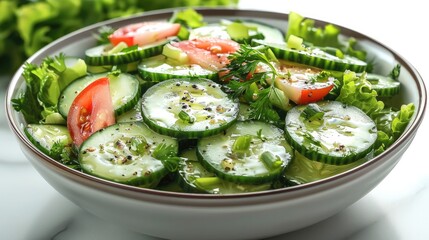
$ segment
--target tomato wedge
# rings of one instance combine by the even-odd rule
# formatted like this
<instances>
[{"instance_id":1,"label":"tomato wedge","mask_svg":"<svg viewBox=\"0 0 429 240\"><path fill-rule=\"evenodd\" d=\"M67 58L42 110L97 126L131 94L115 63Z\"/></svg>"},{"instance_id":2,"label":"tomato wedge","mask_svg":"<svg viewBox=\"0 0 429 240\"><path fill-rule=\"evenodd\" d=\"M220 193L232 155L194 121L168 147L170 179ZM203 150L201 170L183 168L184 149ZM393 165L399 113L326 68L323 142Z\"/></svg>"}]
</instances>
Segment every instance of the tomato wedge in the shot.
<instances>
[{"instance_id":1,"label":"tomato wedge","mask_svg":"<svg viewBox=\"0 0 429 240\"><path fill-rule=\"evenodd\" d=\"M109 82L108 78L104 77L95 81L90 84L78 94L71 105L67 119L67 126L74 143L76 146L80 146L82 142L88 138L91 134L99 130L115 123L114 110L110 93Z\"/></svg>"},{"instance_id":2,"label":"tomato wedge","mask_svg":"<svg viewBox=\"0 0 429 240\"><path fill-rule=\"evenodd\" d=\"M179 48L188 55L189 61L192 64L197 64L206 69L214 71L218 71L224 67L229 63L228 56L232 53L236 52L240 47L238 43L232 40L227 39L211 38L199 38L195 39L172 43L173 46Z\"/></svg>"},{"instance_id":3,"label":"tomato wedge","mask_svg":"<svg viewBox=\"0 0 429 240\"><path fill-rule=\"evenodd\" d=\"M304 81L293 82L283 79L276 79L276 86L283 91L288 98L292 101L299 105L311 103L316 102L321 100L330 92L333 87L333 84L327 83L320 83L310 84Z\"/></svg>"},{"instance_id":4,"label":"tomato wedge","mask_svg":"<svg viewBox=\"0 0 429 240\"><path fill-rule=\"evenodd\" d=\"M151 22L145 22L128 25L120 28L115 31L108 37L111 43L111 44L115 46L121 42L125 42L129 46L137 45L141 46L149 44L171 36L176 36L180 29L180 24L174 23L153 21Z\"/></svg>"}]
</instances>

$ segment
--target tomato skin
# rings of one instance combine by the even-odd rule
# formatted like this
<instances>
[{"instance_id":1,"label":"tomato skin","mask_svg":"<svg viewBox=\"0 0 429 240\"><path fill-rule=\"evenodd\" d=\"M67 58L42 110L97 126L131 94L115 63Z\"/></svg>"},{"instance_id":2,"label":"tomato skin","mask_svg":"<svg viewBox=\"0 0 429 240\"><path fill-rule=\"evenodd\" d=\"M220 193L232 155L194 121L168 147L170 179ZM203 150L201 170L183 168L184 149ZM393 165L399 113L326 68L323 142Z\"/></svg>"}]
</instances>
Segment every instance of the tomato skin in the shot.
<instances>
[{"instance_id":1,"label":"tomato skin","mask_svg":"<svg viewBox=\"0 0 429 240\"><path fill-rule=\"evenodd\" d=\"M70 108L67 119L67 125L72 139L75 145L79 146L93 133L99 130L115 123L114 109L111 98L108 78L104 77L97 80L91 83L76 96Z\"/></svg>"},{"instance_id":2,"label":"tomato skin","mask_svg":"<svg viewBox=\"0 0 429 240\"><path fill-rule=\"evenodd\" d=\"M300 104L306 104L316 102L321 100L330 92L333 87L333 85L331 85L326 87L315 89L302 89L301 92L301 96L297 102L295 103Z\"/></svg>"},{"instance_id":3,"label":"tomato skin","mask_svg":"<svg viewBox=\"0 0 429 240\"><path fill-rule=\"evenodd\" d=\"M236 42L228 39L208 38L199 38L195 39L172 43L173 46L178 48L185 52L188 56L189 60L191 64L197 64L204 68L209 70L218 71L227 65L229 62L228 56L232 53L236 52L241 46Z\"/></svg>"},{"instance_id":4,"label":"tomato skin","mask_svg":"<svg viewBox=\"0 0 429 240\"><path fill-rule=\"evenodd\" d=\"M129 46L137 45L141 46L152 43L159 40L164 39L171 36L176 36L180 29L180 24L174 23L151 21L153 22L145 22L127 25L118 29L108 37L111 43L111 44L115 46L121 42L125 42Z\"/></svg>"}]
</instances>

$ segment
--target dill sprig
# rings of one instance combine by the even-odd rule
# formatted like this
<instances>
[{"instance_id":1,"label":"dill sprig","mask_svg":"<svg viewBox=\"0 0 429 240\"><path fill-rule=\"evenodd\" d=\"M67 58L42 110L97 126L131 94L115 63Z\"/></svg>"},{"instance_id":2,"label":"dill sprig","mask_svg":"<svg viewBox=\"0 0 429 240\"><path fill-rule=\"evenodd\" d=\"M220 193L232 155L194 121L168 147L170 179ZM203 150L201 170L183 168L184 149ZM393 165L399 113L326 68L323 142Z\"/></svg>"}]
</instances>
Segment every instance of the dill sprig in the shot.
<instances>
[{"instance_id":1,"label":"dill sprig","mask_svg":"<svg viewBox=\"0 0 429 240\"><path fill-rule=\"evenodd\" d=\"M280 120L280 116L274 108L274 105L286 104L286 100L284 94L274 86L275 79L280 75L272 62L277 62L277 59L269 48L264 46L253 47L243 44L237 52L229 56L230 63L226 66L226 73L222 78L229 81L227 86L233 92L232 96L236 98L243 96L247 92L254 92L255 98L250 100L250 113L249 115L251 119L260 120L267 122L276 123ZM260 89L256 92L250 88L256 84L257 84ZM256 71L262 66L264 66L264 72Z\"/></svg>"}]
</instances>

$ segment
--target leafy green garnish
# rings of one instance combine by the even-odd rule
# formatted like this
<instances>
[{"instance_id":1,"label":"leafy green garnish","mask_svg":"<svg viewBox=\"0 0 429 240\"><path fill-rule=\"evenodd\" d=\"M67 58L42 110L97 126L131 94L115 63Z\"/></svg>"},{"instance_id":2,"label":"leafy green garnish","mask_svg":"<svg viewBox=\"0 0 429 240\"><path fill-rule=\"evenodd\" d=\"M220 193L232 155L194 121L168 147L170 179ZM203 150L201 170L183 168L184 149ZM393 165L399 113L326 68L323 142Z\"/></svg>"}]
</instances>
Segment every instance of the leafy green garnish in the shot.
<instances>
[{"instance_id":1,"label":"leafy green garnish","mask_svg":"<svg viewBox=\"0 0 429 240\"><path fill-rule=\"evenodd\" d=\"M250 47L249 45L243 44L239 50L229 56L230 63L226 68L227 74L223 75L223 79L229 79L228 88L233 91L233 97L240 97L250 91L254 93L253 89L255 83L262 89L255 93L256 97L253 101L250 102L250 112L249 116L251 119L260 120L268 122L278 122L281 118L274 108L274 106L280 106L278 105L288 106L289 103L284 94L280 94L274 83L275 79L280 75L272 62L277 60L271 50L266 47ZM266 66L267 70L263 72L257 72L257 68L262 64Z\"/></svg>"},{"instance_id":2,"label":"leafy green garnish","mask_svg":"<svg viewBox=\"0 0 429 240\"><path fill-rule=\"evenodd\" d=\"M188 39L190 33L189 30L191 29L200 27L206 25L204 21L204 17L193 9L191 8L186 8L188 9L177 11L175 11L173 15L170 19L169 21L173 23L179 23L181 26L178 35L177 35L179 39L183 40Z\"/></svg>"},{"instance_id":3,"label":"leafy green garnish","mask_svg":"<svg viewBox=\"0 0 429 240\"><path fill-rule=\"evenodd\" d=\"M65 58L64 54L57 55L59 56L45 58L42 63L38 66L34 64L27 63L24 67L23 76L26 82L26 87L24 92L19 95L16 99L12 99L12 103L15 110L22 112L23 115L27 123L38 123L45 120L49 115L58 113L57 106L60 93L68 84L79 77L86 75L86 65L83 60L78 60L73 66L68 67L65 62Z\"/></svg>"},{"instance_id":4,"label":"leafy green garnish","mask_svg":"<svg viewBox=\"0 0 429 240\"><path fill-rule=\"evenodd\" d=\"M348 72L346 71L343 78L343 86L340 91L340 93L336 100L359 108L375 121L377 126L378 136L376 141L374 154L376 155L382 152L396 140L405 129L412 117L413 116L415 107L413 103L406 105L402 105L400 110L396 112L393 108L387 107L386 108L383 102L378 100L376 91L371 89L371 85L366 78L366 74L362 74L358 76L353 72Z\"/></svg>"},{"instance_id":5,"label":"leafy green garnish","mask_svg":"<svg viewBox=\"0 0 429 240\"><path fill-rule=\"evenodd\" d=\"M114 0L33 0L0 0L0 59L9 59L0 63L0 75L6 73L13 73L30 56L43 47L54 40L82 27L109 19L128 16L141 13L145 11L168 8L174 8L200 6L236 6L239 0L182 0L178 1L164 0L149 1L129 0L114 1ZM195 19L193 15L190 19Z\"/></svg>"},{"instance_id":6,"label":"leafy green garnish","mask_svg":"<svg viewBox=\"0 0 429 240\"><path fill-rule=\"evenodd\" d=\"M389 74L390 77L395 80L398 80L400 74L401 66L402 65L397 64L392 70Z\"/></svg>"},{"instance_id":7,"label":"leafy green garnish","mask_svg":"<svg viewBox=\"0 0 429 240\"><path fill-rule=\"evenodd\" d=\"M179 165L179 161L181 161L181 157L177 157L177 153L178 151L177 146L173 145L174 144L168 145L164 143L160 143L154 150L151 156L161 161L164 166L168 171L173 172L177 171Z\"/></svg>"},{"instance_id":8,"label":"leafy green garnish","mask_svg":"<svg viewBox=\"0 0 429 240\"><path fill-rule=\"evenodd\" d=\"M58 141L53 144L50 150L50 156L61 163L68 166L78 166L79 164L77 160L76 152L72 150L74 149L73 148L71 144L65 144Z\"/></svg>"},{"instance_id":9,"label":"leafy green garnish","mask_svg":"<svg viewBox=\"0 0 429 240\"><path fill-rule=\"evenodd\" d=\"M340 31L337 27L331 24L327 24L323 29L315 27L315 20L305 18L299 14L295 12L289 12L288 25L286 36L286 41L292 35L300 37L304 39L304 41L309 42L317 46L321 46L342 47L343 45L339 42L338 38Z\"/></svg>"},{"instance_id":10,"label":"leafy green garnish","mask_svg":"<svg viewBox=\"0 0 429 240\"><path fill-rule=\"evenodd\" d=\"M363 61L366 61L366 52L361 50L357 50L356 47L357 42L355 38L350 38L345 41L340 41L339 34L340 36L340 29L332 24L327 24L322 27L315 27L315 21L311 19L306 18L295 12L290 12L288 20L288 26L285 40L287 41L292 35L303 38L305 45L316 46L331 54L340 58L344 58L344 53L351 56L355 57Z\"/></svg>"}]
</instances>

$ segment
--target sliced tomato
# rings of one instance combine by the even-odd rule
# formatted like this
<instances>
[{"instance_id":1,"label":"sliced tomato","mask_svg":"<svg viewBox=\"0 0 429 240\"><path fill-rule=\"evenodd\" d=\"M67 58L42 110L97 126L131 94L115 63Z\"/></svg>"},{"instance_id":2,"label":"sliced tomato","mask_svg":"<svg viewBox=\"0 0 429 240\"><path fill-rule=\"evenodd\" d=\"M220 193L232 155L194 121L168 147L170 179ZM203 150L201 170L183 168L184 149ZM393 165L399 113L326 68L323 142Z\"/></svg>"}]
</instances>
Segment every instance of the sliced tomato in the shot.
<instances>
[{"instance_id":1,"label":"sliced tomato","mask_svg":"<svg viewBox=\"0 0 429 240\"><path fill-rule=\"evenodd\" d=\"M109 79L104 77L93 82L78 94L74 100L70 108L67 119L67 125L72 139L76 146L80 146L82 142L88 138L91 134L99 130L115 123L114 110L110 93L109 83Z\"/></svg>"},{"instance_id":2,"label":"sliced tomato","mask_svg":"<svg viewBox=\"0 0 429 240\"><path fill-rule=\"evenodd\" d=\"M128 25L120 28L115 31L108 37L111 43L115 46L121 42L125 42L129 46L137 45L141 46L149 44L160 40L169 37L177 35L180 29L180 24L175 23L152 21L154 22L145 22Z\"/></svg>"},{"instance_id":3,"label":"sliced tomato","mask_svg":"<svg viewBox=\"0 0 429 240\"><path fill-rule=\"evenodd\" d=\"M297 104L306 104L319 101L323 99L331 90L333 87L333 79L327 79L327 81L319 82L313 82L309 79L309 75L297 73L291 75L290 79L284 79L280 78L276 79L276 86L283 91L288 98Z\"/></svg>"},{"instance_id":4,"label":"sliced tomato","mask_svg":"<svg viewBox=\"0 0 429 240\"><path fill-rule=\"evenodd\" d=\"M285 96L295 103L300 105L320 101L330 92L334 85L334 78L328 77L325 79L319 79L317 82L312 79L323 70L304 65L282 61L281 61L275 65L279 72L283 72L287 78L277 78L275 81L275 86L284 92ZM270 71L267 65L259 65L256 72Z\"/></svg>"},{"instance_id":5,"label":"sliced tomato","mask_svg":"<svg viewBox=\"0 0 429 240\"><path fill-rule=\"evenodd\" d=\"M227 39L209 38L199 38L190 40L172 43L173 46L178 48L185 52L188 56L190 64L197 64L204 68L209 70L218 71L224 67L229 63L228 56L232 53L236 52L240 47L238 43L232 40Z\"/></svg>"}]
</instances>

